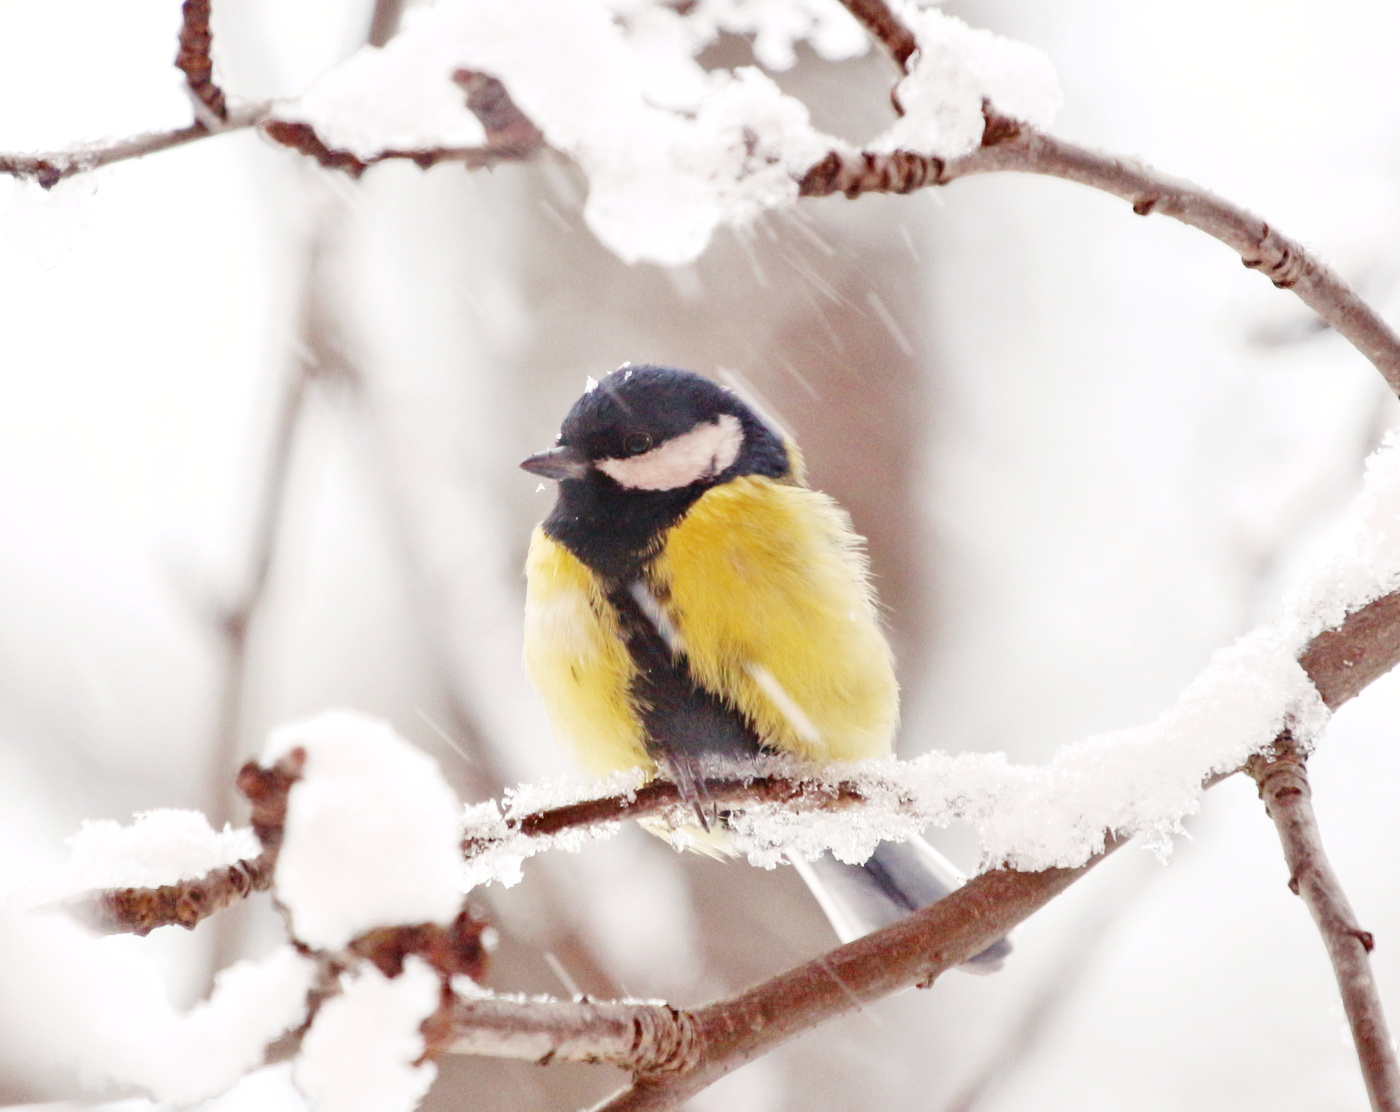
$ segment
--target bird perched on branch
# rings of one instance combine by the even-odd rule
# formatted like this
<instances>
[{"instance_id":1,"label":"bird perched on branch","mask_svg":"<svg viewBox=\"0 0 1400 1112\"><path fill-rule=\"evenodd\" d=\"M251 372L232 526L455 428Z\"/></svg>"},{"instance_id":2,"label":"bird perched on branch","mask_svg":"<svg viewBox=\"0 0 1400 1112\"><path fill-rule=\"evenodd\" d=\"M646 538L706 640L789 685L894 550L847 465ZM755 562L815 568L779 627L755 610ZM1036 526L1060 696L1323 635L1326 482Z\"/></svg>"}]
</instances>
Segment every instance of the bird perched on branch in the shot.
<instances>
[{"instance_id":1,"label":"bird perched on branch","mask_svg":"<svg viewBox=\"0 0 1400 1112\"><path fill-rule=\"evenodd\" d=\"M596 772L656 765L698 803L697 782L715 766L781 753L820 764L888 755L899 715L891 651L879 625L861 539L832 499L805 486L800 452L735 394L694 373L658 366L625 366L590 387L567 414L555 447L522 462L524 470L558 482L557 504L532 537L527 566L526 663L556 732ZM882 843L865 866L849 866L830 856L797 864L844 941L859 936L939 899L962 882L957 870L925 843ZM998 943L973 962L997 965L1006 944Z\"/></svg>"}]
</instances>

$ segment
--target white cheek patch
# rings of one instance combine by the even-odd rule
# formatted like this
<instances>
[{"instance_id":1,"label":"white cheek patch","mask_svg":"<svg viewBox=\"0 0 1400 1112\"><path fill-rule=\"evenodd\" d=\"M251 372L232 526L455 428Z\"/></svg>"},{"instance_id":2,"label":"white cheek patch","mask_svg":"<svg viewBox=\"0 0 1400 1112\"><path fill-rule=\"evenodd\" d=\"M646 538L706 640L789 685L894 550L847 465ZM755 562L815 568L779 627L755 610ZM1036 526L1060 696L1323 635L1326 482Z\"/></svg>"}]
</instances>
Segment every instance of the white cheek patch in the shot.
<instances>
[{"instance_id":1,"label":"white cheek patch","mask_svg":"<svg viewBox=\"0 0 1400 1112\"><path fill-rule=\"evenodd\" d=\"M723 472L737 460L743 441L742 427L738 418L729 414L721 414L714 422L703 424L643 454L628 458L598 460L595 466L624 487L637 490L667 490L676 489Z\"/></svg>"}]
</instances>

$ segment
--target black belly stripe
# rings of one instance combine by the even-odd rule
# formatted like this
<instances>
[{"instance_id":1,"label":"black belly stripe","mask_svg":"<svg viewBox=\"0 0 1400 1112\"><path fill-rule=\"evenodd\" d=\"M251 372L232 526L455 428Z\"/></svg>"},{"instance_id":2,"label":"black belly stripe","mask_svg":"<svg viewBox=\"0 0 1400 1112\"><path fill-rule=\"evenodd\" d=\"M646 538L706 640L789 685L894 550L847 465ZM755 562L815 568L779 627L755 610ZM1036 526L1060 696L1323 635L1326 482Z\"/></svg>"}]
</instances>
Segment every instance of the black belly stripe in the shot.
<instances>
[{"instance_id":1,"label":"black belly stripe","mask_svg":"<svg viewBox=\"0 0 1400 1112\"><path fill-rule=\"evenodd\" d=\"M755 731L744 715L695 681L683 653L675 653L625 585L610 589L606 597L618 614L620 629L638 673L630 689L642 721L648 753L666 768L684 791L705 763L749 760L765 752Z\"/></svg>"}]
</instances>

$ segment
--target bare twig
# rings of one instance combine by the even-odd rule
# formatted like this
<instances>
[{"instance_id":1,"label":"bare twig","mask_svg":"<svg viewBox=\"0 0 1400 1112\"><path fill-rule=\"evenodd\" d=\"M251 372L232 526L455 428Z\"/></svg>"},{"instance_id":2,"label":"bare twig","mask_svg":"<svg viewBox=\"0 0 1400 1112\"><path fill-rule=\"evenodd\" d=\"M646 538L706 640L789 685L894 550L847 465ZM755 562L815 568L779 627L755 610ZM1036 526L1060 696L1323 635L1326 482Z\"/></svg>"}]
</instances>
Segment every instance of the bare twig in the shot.
<instances>
[{"instance_id":1,"label":"bare twig","mask_svg":"<svg viewBox=\"0 0 1400 1112\"><path fill-rule=\"evenodd\" d=\"M410 161L423 171L441 163L460 162L468 170L488 168L504 162L521 161L533 155L538 148L526 149L513 142L500 147L489 145L478 147L417 149L410 150L388 149L363 159L348 151L327 146L310 125L302 122L273 119L264 123L261 128L264 134L275 141L315 160L325 168L343 171L353 178L358 178L373 165L388 161Z\"/></svg>"},{"instance_id":2,"label":"bare twig","mask_svg":"<svg viewBox=\"0 0 1400 1112\"><path fill-rule=\"evenodd\" d=\"M1392 389L1400 393L1400 336L1330 268L1300 245L1248 211L1204 189L1127 160L1092 151L989 111L982 145L967 155L947 162L935 156L906 151L848 156L833 152L806 172L798 187L803 196L824 196L839 192L851 198L869 192L908 192L927 185L944 185L960 178L987 173L1012 171L1040 174L1077 182L1129 201L1138 214L1162 213L1205 232L1238 252L1245 266L1262 271L1278 287L1291 290L1376 366Z\"/></svg>"},{"instance_id":3,"label":"bare twig","mask_svg":"<svg viewBox=\"0 0 1400 1112\"><path fill-rule=\"evenodd\" d=\"M376 0L372 14L366 40L369 45L382 48L398 31L404 5L403 0Z\"/></svg>"},{"instance_id":4,"label":"bare twig","mask_svg":"<svg viewBox=\"0 0 1400 1112\"><path fill-rule=\"evenodd\" d=\"M197 879L161 887L108 889L89 893L64 905L69 914L89 929L102 934L129 933L144 936L158 927L176 925L191 930L207 917L239 901L254 891L265 891L271 887L275 856L264 854L213 871Z\"/></svg>"},{"instance_id":5,"label":"bare twig","mask_svg":"<svg viewBox=\"0 0 1400 1112\"><path fill-rule=\"evenodd\" d=\"M1375 944L1371 934L1357 926L1356 917L1325 852L1313 808L1305 757L1286 734L1276 745L1274 754L1254 756L1247 767L1276 826L1290 872L1289 888L1304 901L1321 934L1334 970L1372 1107L1377 1112L1400 1112L1400 1072L1368 954Z\"/></svg>"},{"instance_id":6,"label":"bare twig","mask_svg":"<svg viewBox=\"0 0 1400 1112\"><path fill-rule=\"evenodd\" d=\"M103 145L80 146L63 151L28 154L0 154L0 174L33 181L47 189L67 178L112 164L167 150L209 137L215 133L203 124L198 122L180 128L142 134ZM271 107L265 101L230 109L227 118L218 133L248 129L261 122Z\"/></svg>"},{"instance_id":7,"label":"bare twig","mask_svg":"<svg viewBox=\"0 0 1400 1112\"><path fill-rule=\"evenodd\" d=\"M697 1052L697 1025L693 1015L665 1004L609 1001L530 999L498 997L458 1000L453 1010L453 1034L445 1049L451 1053L546 1062L556 1060L603 1062L644 1073L694 1066Z\"/></svg>"},{"instance_id":8,"label":"bare twig","mask_svg":"<svg viewBox=\"0 0 1400 1112\"><path fill-rule=\"evenodd\" d=\"M182 22L175 65L184 73L197 118L212 131L218 131L229 116L223 91L213 79L211 18L211 0L184 0L182 8Z\"/></svg>"},{"instance_id":9,"label":"bare twig","mask_svg":"<svg viewBox=\"0 0 1400 1112\"><path fill-rule=\"evenodd\" d=\"M610 1112L671 1109L720 1077L806 1029L914 984L926 986L942 973L985 948L1039 908L1122 843L1111 840L1106 850L1078 869L1052 869L1032 874L1000 870L983 874L935 905L725 1000L689 1011L655 1003L536 1000L497 997L459 1000L454 1007L454 1037L445 1045L448 1052L547 1061L557 1058L612 1063L632 1070L638 1077L633 1087L599 1107Z\"/></svg>"},{"instance_id":10,"label":"bare twig","mask_svg":"<svg viewBox=\"0 0 1400 1112\"><path fill-rule=\"evenodd\" d=\"M914 34L895 15L884 0L842 0L845 6L870 35L884 47L901 69L907 69L908 60L918 48Z\"/></svg>"}]
</instances>

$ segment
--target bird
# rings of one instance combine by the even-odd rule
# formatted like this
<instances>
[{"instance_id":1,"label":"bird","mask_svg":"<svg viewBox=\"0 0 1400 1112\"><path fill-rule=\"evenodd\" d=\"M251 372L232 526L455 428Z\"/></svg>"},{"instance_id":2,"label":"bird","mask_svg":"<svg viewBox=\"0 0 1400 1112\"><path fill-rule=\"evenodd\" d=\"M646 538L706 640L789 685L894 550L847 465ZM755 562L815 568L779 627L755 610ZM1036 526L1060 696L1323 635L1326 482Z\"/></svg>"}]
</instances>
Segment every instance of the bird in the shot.
<instances>
[{"instance_id":1,"label":"bird","mask_svg":"<svg viewBox=\"0 0 1400 1112\"><path fill-rule=\"evenodd\" d=\"M523 460L522 469L558 484L554 507L531 536L526 565L525 664L557 736L593 771L604 774L639 766L665 773L706 822L699 798L708 770L783 755L814 764L888 756L899 721L894 658L881 626L863 541L834 499L808 486L799 447L738 394L696 373L665 366L625 364L587 388L565 417L554 447ZM810 862L792 858L843 942L862 936L945 896L964 881L957 869L922 839L902 843L882 842L864 865L850 865L828 854ZM1003 939L963 966L976 972L998 968L1010 945Z\"/></svg>"}]
</instances>

